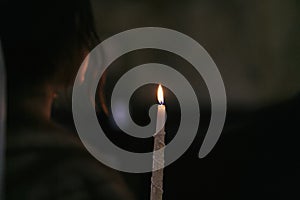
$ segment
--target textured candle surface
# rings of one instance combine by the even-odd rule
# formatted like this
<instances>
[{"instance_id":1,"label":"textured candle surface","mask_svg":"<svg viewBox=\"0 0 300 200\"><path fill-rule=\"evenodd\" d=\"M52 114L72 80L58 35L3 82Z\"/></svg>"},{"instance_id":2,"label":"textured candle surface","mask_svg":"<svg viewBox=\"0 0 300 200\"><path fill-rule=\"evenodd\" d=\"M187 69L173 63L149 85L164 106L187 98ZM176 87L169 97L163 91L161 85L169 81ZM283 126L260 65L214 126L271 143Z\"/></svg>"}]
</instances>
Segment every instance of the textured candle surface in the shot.
<instances>
[{"instance_id":1,"label":"textured candle surface","mask_svg":"<svg viewBox=\"0 0 300 200\"><path fill-rule=\"evenodd\" d=\"M165 137L164 127L165 121L165 114L166 116L165 110L165 106L163 105L158 105L157 114L156 132L154 136L154 142L153 165L153 169L151 181L151 195L150 199L153 200L162 200L163 190L163 177L164 157L164 151L157 151L165 147L165 141L164 143Z\"/></svg>"}]
</instances>

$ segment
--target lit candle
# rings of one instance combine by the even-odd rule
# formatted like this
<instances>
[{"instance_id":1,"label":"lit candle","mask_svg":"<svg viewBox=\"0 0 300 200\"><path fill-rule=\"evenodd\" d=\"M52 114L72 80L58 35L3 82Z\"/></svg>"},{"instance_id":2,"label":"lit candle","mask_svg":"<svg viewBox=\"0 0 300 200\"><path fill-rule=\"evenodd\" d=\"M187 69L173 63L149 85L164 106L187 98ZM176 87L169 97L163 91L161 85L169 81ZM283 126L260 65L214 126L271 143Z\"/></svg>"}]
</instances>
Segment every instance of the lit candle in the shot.
<instances>
[{"instance_id":1,"label":"lit candle","mask_svg":"<svg viewBox=\"0 0 300 200\"><path fill-rule=\"evenodd\" d=\"M164 100L162 87L163 86L159 85L157 93L157 97L159 104L157 108L157 115L156 132L154 135L154 143L153 164L153 169L151 181L151 195L150 199L153 200L162 200L163 188L163 179L164 157L164 151L156 152L158 150L165 147L165 133L164 128L166 111L165 110Z\"/></svg>"},{"instance_id":2,"label":"lit candle","mask_svg":"<svg viewBox=\"0 0 300 200\"><path fill-rule=\"evenodd\" d=\"M164 101L163 90L161 85L159 85L157 93L157 98L159 103L157 111L157 118L156 129L156 133L157 133L163 129L164 128L165 118L165 108Z\"/></svg>"}]
</instances>

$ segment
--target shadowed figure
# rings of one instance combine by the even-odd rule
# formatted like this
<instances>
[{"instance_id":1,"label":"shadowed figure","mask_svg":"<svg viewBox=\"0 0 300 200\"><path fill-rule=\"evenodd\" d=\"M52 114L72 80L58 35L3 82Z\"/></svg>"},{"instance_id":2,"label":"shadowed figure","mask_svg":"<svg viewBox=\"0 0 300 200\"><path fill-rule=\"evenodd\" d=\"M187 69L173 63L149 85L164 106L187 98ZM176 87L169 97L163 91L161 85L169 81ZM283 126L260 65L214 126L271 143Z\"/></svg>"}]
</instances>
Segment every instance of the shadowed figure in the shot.
<instances>
[{"instance_id":1,"label":"shadowed figure","mask_svg":"<svg viewBox=\"0 0 300 200\"><path fill-rule=\"evenodd\" d=\"M62 90L71 84L78 69L84 57L99 41L94 29L90 3L86 0L61 1L57 0L43 1L32 0L28 1L17 1L1 1L1 37L7 69L8 95L8 125L5 175L5 193L6 199L29 199L33 200L38 199L134 199L118 173L104 166L90 155L85 149L76 134L69 132L53 122L51 118L51 106L58 90Z\"/></svg>"}]
</instances>

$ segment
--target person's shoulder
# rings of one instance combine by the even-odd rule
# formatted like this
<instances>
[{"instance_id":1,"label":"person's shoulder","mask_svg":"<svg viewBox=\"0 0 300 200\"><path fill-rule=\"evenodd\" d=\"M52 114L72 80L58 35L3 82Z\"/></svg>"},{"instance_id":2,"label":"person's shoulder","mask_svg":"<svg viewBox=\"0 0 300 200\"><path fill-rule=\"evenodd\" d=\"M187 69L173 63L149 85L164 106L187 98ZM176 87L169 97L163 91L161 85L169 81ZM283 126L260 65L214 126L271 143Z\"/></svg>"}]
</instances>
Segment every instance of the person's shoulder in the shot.
<instances>
[{"instance_id":1,"label":"person's shoulder","mask_svg":"<svg viewBox=\"0 0 300 200\"><path fill-rule=\"evenodd\" d=\"M46 131L28 130L23 130L8 136L6 172L7 191L9 195L22 195L34 197L34 199L62 199L90 199L94 198L109 199L133 199L122 178L118 172L106 167L89 154L80 141L77 136L59 127L54 127Z\"/></svg>"}]
</instances>

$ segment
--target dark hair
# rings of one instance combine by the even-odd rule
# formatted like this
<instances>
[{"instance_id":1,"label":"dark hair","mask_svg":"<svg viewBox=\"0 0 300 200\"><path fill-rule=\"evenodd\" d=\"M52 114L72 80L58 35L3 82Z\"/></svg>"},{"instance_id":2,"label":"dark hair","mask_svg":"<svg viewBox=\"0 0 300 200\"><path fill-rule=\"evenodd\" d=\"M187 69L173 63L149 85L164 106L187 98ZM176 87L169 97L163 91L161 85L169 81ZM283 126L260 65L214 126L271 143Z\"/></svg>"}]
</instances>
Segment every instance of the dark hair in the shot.
<instances>
[{"instance_id":1,"label":"dark hair","mask_svg":"<svg viewBox=\"0 0 300 200\"><path fill-rule=\"evenodd\" d=\"M3 47L8 79L8 89L20 92L27 89L31 89L45 83L60 84L64 84L72 80L84 56L84 52L90 50L99 41L94 26L94 22L90 2L87 0L34 0L2 0L0 9L1 27L1 39Z\"/></svg>"}]
</instances>

